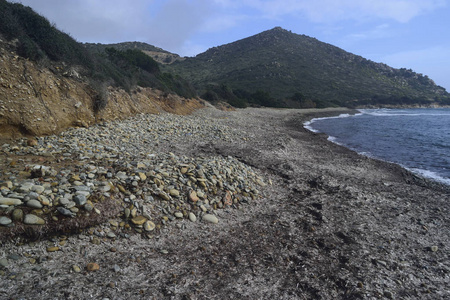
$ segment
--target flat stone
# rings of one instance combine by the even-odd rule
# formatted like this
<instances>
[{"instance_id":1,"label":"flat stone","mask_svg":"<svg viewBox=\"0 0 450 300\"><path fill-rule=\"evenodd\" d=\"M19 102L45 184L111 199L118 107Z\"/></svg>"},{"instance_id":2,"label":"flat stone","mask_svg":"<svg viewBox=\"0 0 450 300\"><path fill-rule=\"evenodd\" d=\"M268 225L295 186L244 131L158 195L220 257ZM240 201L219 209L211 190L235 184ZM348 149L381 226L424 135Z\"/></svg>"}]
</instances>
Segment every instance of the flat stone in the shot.
<instances>
[{"instance_id":1,"label":"flat stone","mask_svg":"<svg viewBox=\"0 0 450 300\"><path fill-rule=\"evenodd\" d=\"M18 188L18 191L22 193L26 193L29 192L34 185L34 184L30 182L27 182L23 184Z\"/></svg>"},{"instance_id":2,"label":"flat stone","mask_svg":"<svg viewBox=\"0 0 450 300\"><path fill-rule=\"evenodd\" d=\"M31 187L31 191L35 192L39 194L41 194L45 191L45 187L44 187L40 185L34 185Z\"/></svg>"},{"instance_id":3,"label":"flat stone","mask_svg":"<svg viewBox=\"0 0 450 300\"><path fill-rule=\"evenodd\" d=\"M29 207L34 208L35 208L39 209L43 207L41 203L39 202L41 201L35 200L34 199L32 200L27 201L26 205Z\"/></svg>"},{"instance_id":4,"label":"flat stone","mask_svg":"<svg viewBox=\"0 0 450 300\"><path fill-rule=\"evenodd\" d=\"M176 218L183 218L183 213L179 212L175 212L174 215Z\"/></svg>"},{"instance_id":5,"label":"flat stone","mask_svg":"<svg viewBox=\"0 0 450 300\"><path fill-rule=\"evenodd\" d=\"M138 175L141 181L145 181L147 178L146 174L145 174L141 172L139 172Z\"/></svg>"},{"instance_id":6,"label":"flat stone","mask_svg":"<svg viewBox=\"0 0 450 300\"><path fill-rule=\"evenodd\" d=\"M132 217L131 222L136 225L140 225L144 224L147 220L145 217L141 216L137 216L133 218Z\"/></svg>"},{"instance_id":7,"label":"flat stone","mask_svg":"<svg viewBox=\"0 0 450 300\"><path fill-rule=\"evenodd\" d=\"M57 246L53 246L51 247L47 247L47 252L55 252L60 250L61 249Z\"/></svg>"},{"instance_id":8,"label":"flat stone","mask_svg":"<svg viewBox=\"0 0 450 300\"><path fill-rule=\"evenodd\" d=\"M45 223L45 221L41 218L35 215L31 214L26 214L24 218L24 223L28 225L44 225Z\"/></svg>"},{"instance_id":9,"label":"flat stone","mask_svg":"<svg viewBox=\"0 0 450 300\"><path fill-rule=\"evenodd\" d=\"M15 205L21 205L23 203L20 199L10 198L6 198L0 197L0 205L6 205L10 206Z\"/></svg>"},{"instance_id":10,"label":"flat stone","mask_svg":"<svg viewBox=\"0 0 450 300\"><path fill-rule=\"evenodd\" d=\"M12 223L12 220L9 218L5 216L0 216L0 225L4 226L8 225Z\"/></svg>"},{"instance_id":11,"label":"flat stone","mask_svg":"<svg viewBox=\"0 0 450 300\"><path fill-rule=\"evenodd\" d=\"M218 223L218 219L215 215L209 214L205 214L202 219L204 221L211 223L216 224Z\"/></svg>"}]
</instances>

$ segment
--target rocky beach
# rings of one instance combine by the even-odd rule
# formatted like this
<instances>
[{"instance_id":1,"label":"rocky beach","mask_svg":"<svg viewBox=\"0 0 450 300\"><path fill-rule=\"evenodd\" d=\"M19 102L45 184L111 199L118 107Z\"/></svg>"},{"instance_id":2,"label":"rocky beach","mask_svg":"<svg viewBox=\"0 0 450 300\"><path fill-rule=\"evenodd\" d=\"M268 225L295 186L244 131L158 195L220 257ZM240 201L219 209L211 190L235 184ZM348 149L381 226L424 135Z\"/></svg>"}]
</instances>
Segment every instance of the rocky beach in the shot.
<instances>
[{"instance_id":1,"label":"rocky beach","mask_svg":"<svg viewBox=\"0 0 450 300\"><path fill-rule=\"evenodd\" d=\"M138 115L125 120L100 123L89 127L71 128L57 135L3 141L0 150L0 280L0 299L355 299L450 299L449 222L449 187L423 179L396 165L368 158L326 140L326 136L307 131L301 124L312 118L352 112L345 109L311 109L297 110L248 108L229 112L206 107L184 117L167 113Z\"/></svg>"}]
</instances>

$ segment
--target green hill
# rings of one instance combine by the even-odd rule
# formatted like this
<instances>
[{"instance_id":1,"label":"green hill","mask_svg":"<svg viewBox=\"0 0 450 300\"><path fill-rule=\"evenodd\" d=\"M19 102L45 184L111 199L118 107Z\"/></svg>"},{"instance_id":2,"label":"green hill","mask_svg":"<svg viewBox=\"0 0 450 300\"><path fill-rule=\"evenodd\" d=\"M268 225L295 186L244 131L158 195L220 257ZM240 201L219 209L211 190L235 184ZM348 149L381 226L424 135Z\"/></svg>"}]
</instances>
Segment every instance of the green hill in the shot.
<instances>
[{"instance_id":1,"label":"green hill","mask_svg":"<svg viewBox=\"0 0 450 300\"><path fill-rule=\"evenodd\" d=\"M210 100L227 100L235 104L243 106L251 103L275 106L305 107L318 106L343 105L352 107L372 104L385 105L390 104L401 105L428 104L432 103L450 104L450 96L443 87L438 86L428 77L406 69L395 69L383 64L373 62L311 37L295 34L278 27L253 36L228 44L210 49L194 57L175 62L165 68L191 81L201 95Z\"/></svg>"}]
</instances>

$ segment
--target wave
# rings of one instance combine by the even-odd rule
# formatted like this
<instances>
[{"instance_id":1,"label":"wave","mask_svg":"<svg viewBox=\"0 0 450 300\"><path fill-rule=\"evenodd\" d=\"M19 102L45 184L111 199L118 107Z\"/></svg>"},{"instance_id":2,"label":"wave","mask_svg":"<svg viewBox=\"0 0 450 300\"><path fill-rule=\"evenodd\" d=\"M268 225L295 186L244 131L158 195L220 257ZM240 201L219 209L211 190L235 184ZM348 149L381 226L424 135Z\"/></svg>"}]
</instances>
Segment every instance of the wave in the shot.
<instances>
[{"instance_id":1,"label":"wave","mask_svg":"<svg viewBox=\"0 0 450 300\"><path fill-rule=\"evenodd\" d=\"M418 116L450 116L450 113L447 108L447 110L440 112L433 111L433 112L428 111L424 112L411 112L411 110L386 109L360 109L361 114L375 116L409 116L415 117ZM423 111L426 109L420 109Z\"/></svg>"},{"instance_id":2,"label":"wave","mask_svg":"<svg viewBox=\"0 0 450 300\"><path fill-rule=\"evenodd\" d=\"M325 117L318 118L314 118L310 120L303 123L304 128L305 128L310 131L315 133L319 133L321 132L317 130L312 127L312 124L317 121L322 120L332 119L345 118L361 115L364 113L358 113L356 114L341 114L337 116Z\"/></svg>"}]
</instances>

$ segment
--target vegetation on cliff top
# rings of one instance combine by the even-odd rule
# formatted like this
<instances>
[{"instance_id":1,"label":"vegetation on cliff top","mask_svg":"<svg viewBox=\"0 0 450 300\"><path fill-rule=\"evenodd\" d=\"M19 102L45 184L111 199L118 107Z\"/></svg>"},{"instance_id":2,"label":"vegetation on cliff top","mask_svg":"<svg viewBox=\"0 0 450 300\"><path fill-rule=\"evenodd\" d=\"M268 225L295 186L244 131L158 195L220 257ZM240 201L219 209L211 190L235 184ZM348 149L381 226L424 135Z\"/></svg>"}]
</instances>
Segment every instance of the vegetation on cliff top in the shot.
<instances>
[{"instance_id":1,"label":"vegetation on cliff top","mask_svg":"<svg viewBox=\"0 0 450 300\"><path fill-rule=\"evenodd\" d=\"M98 110L106 106L106 86L110 85L122 88L129 91L136 86L150 87L162 90L168 93L175 93L183 97L191 98L196 96L196 92L187 81L178 76L161 72L158 63L138 49L119 50L112 48L106 48L102 51L89 51L83 44L79 43L69 35L59 30L45 18L36 13L30 8L18 3L10 3L5 0L0 0L0 35L17 46L16 50L19 55L46 66L57 72L66 72L71 69L75 69L86 79L97 93L93 103L94 108ZM59 68L52 68L56 63Z\"/></svg>"}]
</instances>

